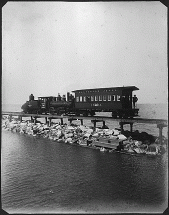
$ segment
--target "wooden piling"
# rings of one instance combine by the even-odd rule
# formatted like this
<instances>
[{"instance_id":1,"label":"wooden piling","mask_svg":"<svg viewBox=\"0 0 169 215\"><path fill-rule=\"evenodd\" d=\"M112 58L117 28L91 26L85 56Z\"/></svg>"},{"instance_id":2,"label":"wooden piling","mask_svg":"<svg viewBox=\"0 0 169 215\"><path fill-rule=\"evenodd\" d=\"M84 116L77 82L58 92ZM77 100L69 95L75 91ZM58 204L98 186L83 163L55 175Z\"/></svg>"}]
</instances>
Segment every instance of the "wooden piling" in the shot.
<instances>
[{"instance_id":1,"label":"wooden piling","mask_svg":"<svg viewBox=\"0 0 169 215\"><path fill-rule=\"evenodd\" d=\"M22 116L19 115L18 118L19 121L22 122Z\"/></svg>"},{"instance_id":2,"label":"wooden piling","mask_svg":"<svg viewBox=\"0 0 169 215\"><path fill-rule=\"evenodd\" d=\"M130 131L132 134L133 128L133 123L130 123Z\"/></svg>"},{"instance_id":3,"label":"wooden piling","mask_svg":"<svg viewBox=\"0 0 169 215\"><path fill-rule=\"evenodd\" d=\"M162 131L163 127L168 127L164 124L157 124L157 128L159 128L159 139L161 145L162 143L162 138L163 140L162 136L163 137L162 135Z\"/></svg>"},{"instance_id":4,"label":"wooden piling","mask_svg":"<svg viewBox=\"0 0 169 215\"><path fill-rule=\"evenodd\" d=\"M34 117L34 121L33 119L34 124L36 124L36 117Z\"/></svg>"},{"instance_id":5,"label":"wooden piling","mask_svg":"<svg viewBox=\"0 0 169 215\"><path fill-rule=\"evenodd\" d=\"M96 120L92 120L93 124L94 124L94 128L96 128Z\"/></svg>"},{"instance_id":6,"label":"wooden piling","mask_svg":"<svg viewBox=\"0 0 169 215\"><path fill-rule=\"evenodd\" d=\"M94 125L94 130L96 127L96 123L99 122L103 122L103 128L105 128L105 120L101 120L95 119L96 120L91 120L91 121Z\"/></svg>"},{"instance_id":7,"label":"wooden piling","mask_svg":"<svg viewBox=\"0 0 169 215\"><path fill-rule=\"evenodd\" d=\"M130 132L134 131L133 130L133 122L119 122L120 128L122 133L124 130L123 125L128 124L130 124Z\"/></svg>"},{"instance_id":8,"label":"wooden piling","mask_svg":"<svg viewBox=\"0 0 169 215\"><path fill-rule=\"evenodd\" d=\"M9 116L9 120L11 123L12 119L12 114L10 114Z\"/></svg>"},{"instance_id":9,"label":"wooden piling","mask_svg":"<svg viewBox=\"0 0 169 215\"><path fill-rule=\"evenodd\" d=\"M52 119L50 117L49 120L49 128L51 125Z\"/></svg>"},{"instance_id":10,"label":"wooden piling","mask_svg":"<svg viewBox=\"0 0 169 215\"><path fill-rule=\"evenodd\" d=\"M119 122L120 128L122 133L124 131L123 128L123 122Z\"/></svg>"}]
</instances>

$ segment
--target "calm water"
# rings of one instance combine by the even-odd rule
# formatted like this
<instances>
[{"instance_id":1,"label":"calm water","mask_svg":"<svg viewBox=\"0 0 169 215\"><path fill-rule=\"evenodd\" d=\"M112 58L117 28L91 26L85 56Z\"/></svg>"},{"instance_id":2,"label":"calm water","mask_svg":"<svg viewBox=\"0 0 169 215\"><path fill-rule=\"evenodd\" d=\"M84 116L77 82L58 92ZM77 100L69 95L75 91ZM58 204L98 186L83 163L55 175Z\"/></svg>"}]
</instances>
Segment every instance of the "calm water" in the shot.
<instances>
[{"instance_id":1,"label":"calm water","mask_svg":"<svg viewBox=\"0 0 169 215\"><path fill-rule=\"evenodd\" d=\"M2 208L10 213L66 213L70 212L75 213L103 213L107 212L111 213L124 212L162 212L167 206L167 194L168 186L167 182L168 168L168 152L162 156L150 157L143 155L133 155L106 153L102 153L98 150L54 142L47 139L20 134L7 131L2 131L1 162L1 188ZM159 114L158 108L149 107L146 111L141 110L148 117ZM147 125L140 125L144 131L151 131L158 134L158 130L155 125L154 130ZM112 124L108 126L114 126L119 127L118 125ZM165 118L163 116L157 118ZM163 114L168 112L163 111Z\"/></svg>"}]
</instances>

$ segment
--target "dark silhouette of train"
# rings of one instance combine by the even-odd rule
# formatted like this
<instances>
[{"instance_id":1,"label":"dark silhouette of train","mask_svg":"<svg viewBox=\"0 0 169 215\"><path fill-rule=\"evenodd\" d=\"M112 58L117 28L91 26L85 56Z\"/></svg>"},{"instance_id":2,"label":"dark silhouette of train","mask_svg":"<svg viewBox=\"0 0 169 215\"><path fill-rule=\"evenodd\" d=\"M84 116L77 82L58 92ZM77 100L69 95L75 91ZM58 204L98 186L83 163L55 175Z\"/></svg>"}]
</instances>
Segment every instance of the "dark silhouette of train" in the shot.
<instances>
[{"instance_id":1,"label":"dark silhouette of train","mask_svg":"<svg viewBox=\"0 0 169 215\"><path fill-rule=\"evenodd\" d=\"M73 114L77 116L83 115L84 116L94 116L98 112L111 112L113 118L126 118L131 117L138 116L139 109L136 106L137 101L137 97L132 95L133 91L140 90L134 86L127 86L125 87L117 87L105 88L85 89L72 91L73 95L68 92L67 95L67 100L65 94L61 97L59 93L57 97L52 96L46 97L38 97L37 101L32 94L29 97L29 101L22 105L22 109L24 113L50 114L64 115Z\"/></svg>"}]
</instances>

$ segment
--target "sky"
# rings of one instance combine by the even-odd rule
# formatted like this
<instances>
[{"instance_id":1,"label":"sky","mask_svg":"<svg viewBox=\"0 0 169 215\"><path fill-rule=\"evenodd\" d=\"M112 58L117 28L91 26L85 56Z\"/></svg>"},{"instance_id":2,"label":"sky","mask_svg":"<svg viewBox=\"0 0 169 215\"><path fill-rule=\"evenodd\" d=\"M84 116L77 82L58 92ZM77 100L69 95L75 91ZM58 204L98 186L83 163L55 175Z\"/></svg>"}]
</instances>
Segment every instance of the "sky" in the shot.
<instances>
[{"instance_id":1,"label":"sky","mask_svg":"<svg viewBox=\"0 0 169 215\"><path fill-rule=\"evenodd\" d=\"M138 103L168 103L168 75L167 52L167 8L160 1L98 2L49 2L51 1L27 2L20 2L8 2L2 9L2 104L23 104L28 98L31 93L35 95L35 100L39 96L57 96L59 92L62 95L74 90L92 88L126 86L135 86L140 89L134 92L138 98Z\"/></svg>"}]
</instances>

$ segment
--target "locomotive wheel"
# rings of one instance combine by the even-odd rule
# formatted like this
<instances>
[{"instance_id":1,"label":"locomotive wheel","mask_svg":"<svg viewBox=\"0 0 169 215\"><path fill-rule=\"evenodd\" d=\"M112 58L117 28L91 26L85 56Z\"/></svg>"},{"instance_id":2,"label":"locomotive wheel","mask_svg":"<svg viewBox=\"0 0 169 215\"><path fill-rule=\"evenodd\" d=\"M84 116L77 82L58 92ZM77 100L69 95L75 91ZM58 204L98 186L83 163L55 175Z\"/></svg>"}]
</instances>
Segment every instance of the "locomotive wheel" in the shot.
<instances>
[{"instance_id":1,"label":"locomotive wheel","mask_svg":"<svg viewBox=\"0 0 169 215\"><path fill-rule=\"evenodd\" d=\"M41 110L39 110L38 109L37 114L42 114Z\"/></svg>"},{"instance_id":2,"label":"locomotive wheel","mask_svg":"<svg viewBox=\"0 0 169 215\"><path fill-rule=\"evenodd\" d=\"M113 115L112 118L117 119L117 115Z\"/></svg>"},{"instance_id":3,"label":"locomotive wheel","mask_svg":"<svg viewBox=\"0 0 169 215\"><path fill-rule=\"evenodd\" d=\"M77 111L76 114L76 116L80 116L80 112Z\"/></svg>"},{"instance_id":4,"label":"locomotive wheel","mask_svg":"<svg viewBox=\"0 0 169 215\"><path fill-rule=\"evenodd\" d=\"M86 110L83 114L84 117L88 116L88 112Z\"/></svg>"},{"instance_id":5,"label":"locomotive wheel","mask_svg":"<svg viewBox=\"0 0 169 215\"><path fill-rule=\"evenodd\" d=\"M52 106L49 110L49 113L53 115L54 115L54 108Z\"/></svg>"},{"instance_id":6,"label":"locomotive wheel","mask_svg":"<svg viewBox=\"0 0 169 215\"><path fill-rule=\"evenodd\" d=\"M123 118L126 119L130 118L130 115L127 113L123 115Z\"/></svg>"},{"instance_id":7,"label":"locomotive wheel","mask_svg":"<svg viewBox=\"0 0 169 215\"><path fill-rule=\"evenodd\" d=\"M61 114L60 110L57 110L57 114L59 117L62 113Z\"/></svg>"},{"instance_id":8,"label":"locomotive wheel","mask_svg":"<svg viewBox=\"0 0 169 215\"><path fill-rule=\"evenodd\" d=\"M119 114L119 119L122 119L122 114Z\"/></svg>"},{"instance_id":9,"label":"locomotive wheel","mask_svg":"<svg viewBox=\"0 0 169 215\"><path fill-rule=\"evenodd\" d=\"M117 113L112 112L112 118L116 119L117 117Z\"/></svg>"},{"instance_id":10,"label":"locomotive wheel","mask_svg":"<svg viewBox=\"0 0 169 215\"><path fill-rule=\"evenodd\" d=\"M92 116L96 115L95 114L95 111L91 111L90 114Z\"/></svg>"}]
</instances>

